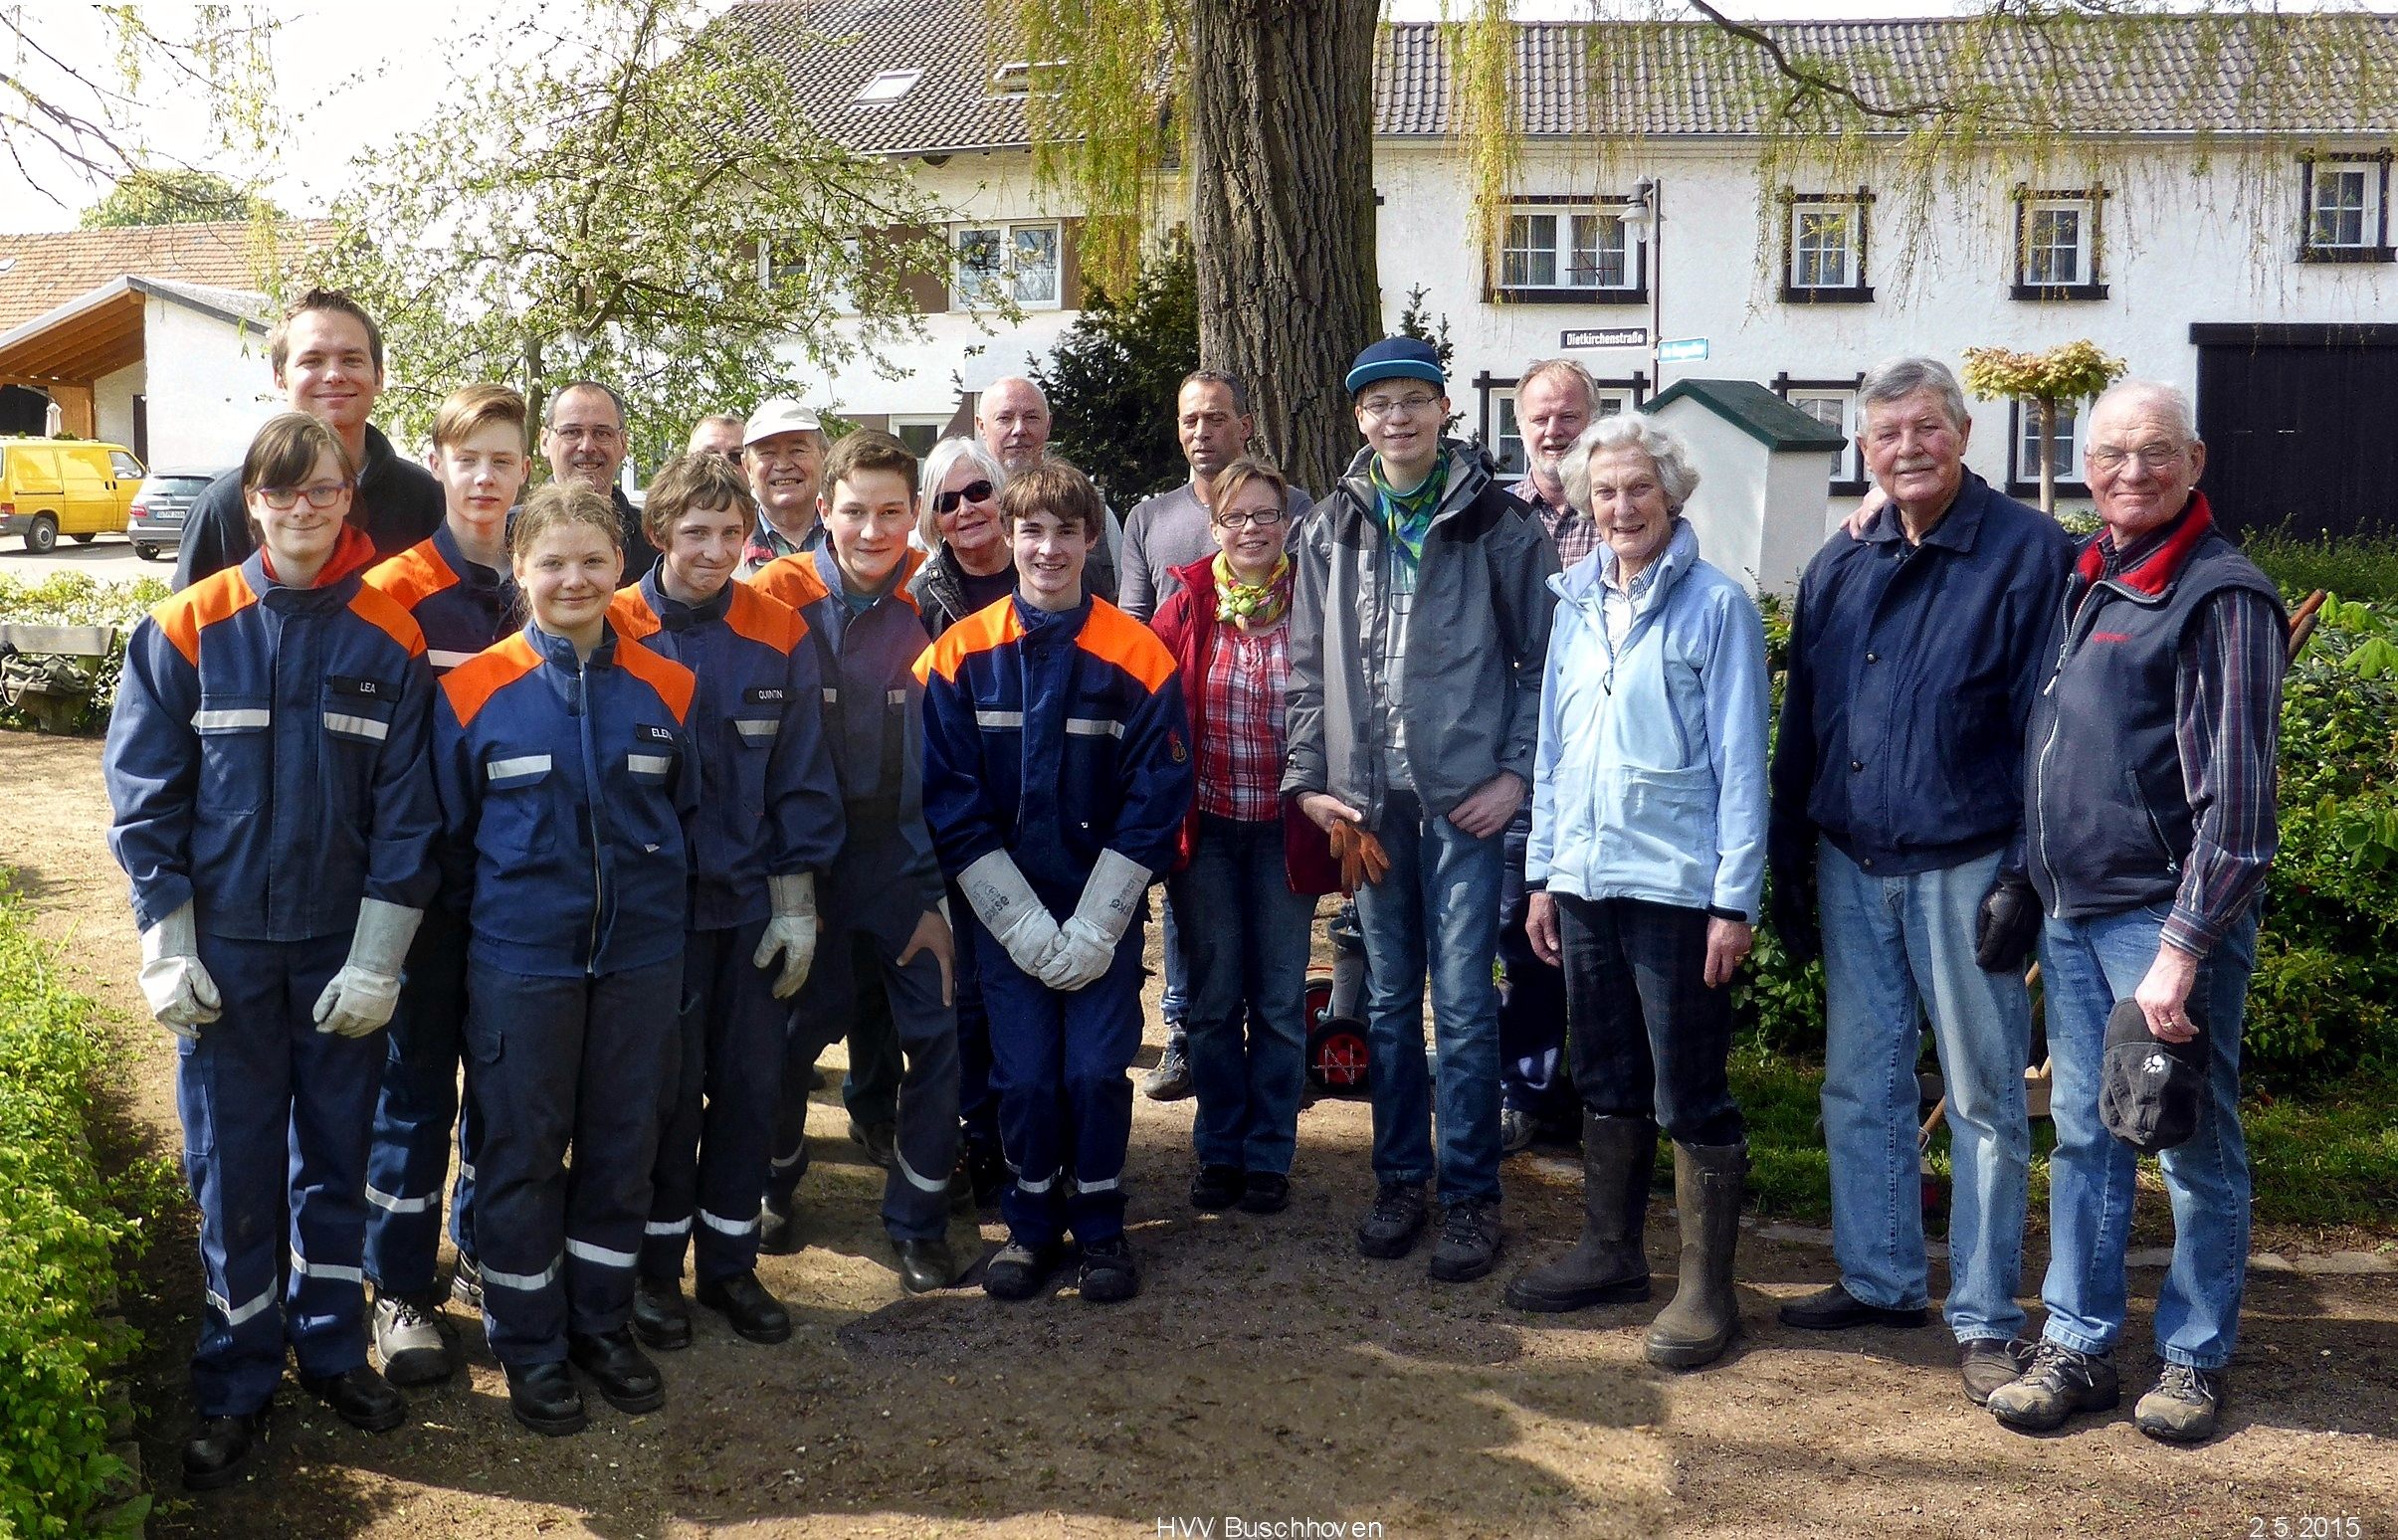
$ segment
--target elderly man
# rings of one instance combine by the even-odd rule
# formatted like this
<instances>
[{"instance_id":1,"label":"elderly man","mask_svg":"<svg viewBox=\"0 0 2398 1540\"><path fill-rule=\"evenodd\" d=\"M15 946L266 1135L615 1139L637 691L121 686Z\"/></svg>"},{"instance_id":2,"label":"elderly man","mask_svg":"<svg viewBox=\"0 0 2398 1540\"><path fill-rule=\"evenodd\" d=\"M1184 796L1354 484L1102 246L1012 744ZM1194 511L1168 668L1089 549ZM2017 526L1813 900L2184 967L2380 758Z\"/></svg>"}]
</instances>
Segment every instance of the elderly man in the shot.
<instances>
[{"instance_id":1,"label":"elderly man","mask_svg":"<svg viewBox=\"0 0 2398 1540\"><path fill-rule=\"evenodd\" d=\"M1803 961L1820 947L1827 980L1826 1079L1821 1096L1832 1183L1837 1282L1780 1310L1784 1324L1807 1329L1922 1325L1928 1297L1916 1141L1918 1014L1928 1017L1944 1078L1954 1178L1946 1319L1956 1338L1964 1390L1977 1405L2021 1370L2023 1313L2017 1302L2030 1148L2023 1079L2031 1030L2023 971L2040 919L2024 871L2022 771L2026 725L2071 550L2067 535L2038 511L2003 496L1962 466L1971 426L1955 377L1934 359L1902 358L1875 366L1859 385L1862 454L1889 499L1857 535L1837 532L1808 565L1798 597L1772 784L1773 918L1784 943Z\"/></svg>"},{"instance_id":2,"label":"elderly man","mask_svg":"<svg viewBox=\"0 0 2398 1540\"><path fill-rule=\"evenodd\" d=\"M996 381L978 396L975 414L976 437L1012 477L1043 462L1047 455L1053 427L1051 407L1039 384L1025 377L1009 375ZM1084 576L1087 591L1114 603L1118 593L1117 555L1121 544L1121 523L1111 509L1106 509L1101 533L1095 536Z\"/></svg>"},{"instance_id":3,"label":"elderly man","mask_svg":"<svg viewBox=\"0 0 2398 1540\"><path fill-rule=\"evenodd\" d=\"M2163 1373L2134 1410L2140 1432L2171 1443L2202 1442L2216 1430L2235 1342L2249 1247L2250 1181L2238 1106L2243 1003L2256 958L2257 906L2277 845L2276 770L2281 689L2287 663L2284 613L2275 586L2217 530L2207 498L2194 490L2206 461L2185 395L2168 385L2123 381L2102 395L2091 415L2084 466L2103 529L2083 548L2043 657L2052 661L2032 721L2026 796L2032 878L2049 913L2042 940L2057 1146L2051 1160L2052 1259L2042 1293L2050 1318L2024 1377L1991 1395L1990 1410L2010 1428L2051 1430L2075 1412L2111 1409L2120 1399L2112 1350L2125 1322L2125 1248L2136 1186L2135 1153L2100 1124L2099 1089L2107 1018L2119 1000L2133 1000L2157 1044L2184 1045L2204 1068L2193 1134L2159 1158L2176 1230L2173 1262L2161 1280L2153 1325Z\"/></svg>"},{"instance_id":4,"label":"elderly man","mask_svg":"<svg viewBox=\"0 0 2398 1540\"><path fill-rule=\"evenodd\" d=\"M611 498L623 530L624 584L636 583L656 562L659 554L648 538L640 514L620 487L618 477L629 451L623 400L614 389L597 381L571 381L549 399L540 436L540 449L556 481L582 484Z\"/></svg>"},{"instance_id":5,"label":"elderly man","mask_svg":"<svg viewBox=\"0 0 2398 1540\"><path fill-rule=\"evenodd\" d=\"M788 398L773 398L761 403L743 428L740 453L758 508L758 521L745 543L741 575L750 578L779 557L814 550L826 540L819 513L819 479L827 452L819 414Z\"/></svg>"},{"instance_id":6,"label":"elderly man","mask_svg":"<svg viewBox=\"0 0 2398 1540\"><path fill-rule=\"evenodd\" d=\"M1213 479L1226 466L1247 453L1254 433L1247 385L1233 374L1203 369L1186 374L1177 391L1177 438L1191 471L1187 483L1143 500L1126 517L1122 539L1118 606L1146 623L1176 586L1172 571L1218 552L1211 515ZM1169 1038L1159 1061L1141 1081L1142 1093L1157 1101L1177 1100L1192 1093L1184 1030L1185 972L1176 917L1169 905L1164 912L1162 945L1166 977L1160 1008ZM1295 521L1312 504L1307 492L1293 486L1289 494L1289 517Z\"/></svg>"},{"instance_id":7,"label":"elderly man","mask_svg":"<svg viewBox=\"0 0 2398 1540\"><path fill-rule=\"evenodd\" d=\"M739 462L747 423L740 415L726 413L706 415L695 423L687 444L687 454L715 453Z\"/></svg>"},{"instance_id":8,"label":"elderly man","mask_svg":"<svg viewBox=\"0 0 2398 1540\"><path fill-rule=\"evenodd\" d=\"M1565 999L1561 970L1537 958L1524 926L1529 902L1523 875L1531 823L1529 806L1509 825L1505 840L1506 866L1500 892L1499 960L1504 979L1499 1015L1502 1151L1513 1154L1549 1132L1571 1141L1579 1138L1580 1108L1565 1063ZM1591 552L1599 537L1596 522L1572 508L1564 490L1561 460L1596 416L1596 383L1583 366L1565 358L1531 362L1516 381L1515 418L1526 451L1527 475L1508 489L1529 506L1565 570Z\"/></svg>"},{"instance_id":9,"label":"elderly man","mask_svg":"<svg viewBox=\"0 0 2398 1540\"><path fill-rule=\"evenodd\" d=\"M1429 1217L1425 1186L1436 1166L1445 1221L1428 1271L1452 1283L1487 1275L1500 1252L1497 989L1494 983L1503 832L1527 795L1538 724L1538 691L1555 597L1546 585L1557 561L1521 503L1499 487L1480 452L1442 437L1450 406L1436 349L1412 338L1391 337L1364 348L1345 377L1366 446L1294 538L1285 791L1339 844L1378 841L1389 868L1355 895L1371 978L1367 1007L1377 1195L1356 1236L1362 1255L1396 1259L1412 1251ZM1428 965L1439 1065L1436 1093L1424 1051L1422 1009Z\"/></svg>"}]
</instances>

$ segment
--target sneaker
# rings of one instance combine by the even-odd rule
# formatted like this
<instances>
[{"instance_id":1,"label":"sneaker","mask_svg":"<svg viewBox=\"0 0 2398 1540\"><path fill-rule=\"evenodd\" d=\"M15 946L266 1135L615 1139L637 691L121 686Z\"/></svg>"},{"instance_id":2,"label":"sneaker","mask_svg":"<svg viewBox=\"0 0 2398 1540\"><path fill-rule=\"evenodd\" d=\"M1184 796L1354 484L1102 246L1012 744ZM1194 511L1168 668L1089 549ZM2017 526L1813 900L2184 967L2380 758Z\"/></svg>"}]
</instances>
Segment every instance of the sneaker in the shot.
<instances>
[{"instance_id":1,"label":"sneaker","mask_svg":"<svg viewBox=\"0 0 2398 1540\"><path fill-rule=\"evenodd\" d=\"M396 1386L412 1386L436 1383L449 1378L455 1368L450 1346L439 1325L436 1311L418 1300L378 1294L373 1305L372 1336L387 1379Z\"/></svg>"},{"instance_id":2,"label":"sneaker","mask_svg":"<svg viewBox=\"0 0 2398 1540\"><path fill-rule=\"evenodd\" d=\"M1428 1266L1428 1275L1435 1280L1451 1282L1470 1281L1487 1275L1494 1268L1501 1248L1501 1229L1497 1199L1464 1200L1445 1207L1442 1231Z\"/></svg>"},{"instance_id":3,"label":"sneaker","mask_svg":"<svg viewBox=\"0 0 2398 1540\"><path fill-rule=\"evenodd\" d=\"M1012 1234L1009 1239L992 1257L985 1267L983 1286L989 1296L1005 1300L1021 1300L1031 1297L1066 1260L1065 1249L1055 1243L1045 1246L1034 1246L1021 1241Z\"/></svg>"},{"instance_id":4,"label":"sneaker","mask_svg":"<svg viewBox=\"0 0 2398 1540\"><path fill-rule=\"evenodd\" d=\"M1538 1131L1534 1120L1529 1113L1514 1108L1505 1108L1501 1110L1499 1126L1502 1157L1530 1148Z\"/></svg>"},{"instance_id":5,"label":"sneaker","mask_svg":"<svg viewBox=\"0 0 2398 1540\"><path fill-rule=\"evenodd\" d=\"M2017 1431L2044 1432L2055 1430L2075 1413L2109 1410L2119 1404L2119 1383L2111 1354L2085 1354L2044 1339L2038 1344L2030 1364L2021 1377L1992 1391L1986 1405L2001 1423Z\"/></svg>"},{"instance_id":6,"label":"sneaker","mask_svg":"<svg viewBox=\"0 0 2398 1540\"><path fill-rule=\"evenodd\" d=\"M1170 1039L1157 1063L1141 1080L1141 1092L1150 1099L1160 1101L1173 1101L1189 1097L1193 1090L1191 1074L1181 1038Z\"/></svg>"},{"instance_id":7,"label":"sneaker","mask_svg":"<svg viewBox=\"0 0 2398 1540\"><path fill-rule=\"evenodd\" d=\"M1191 1184L1189 1200L1193 1207L1204 1211L1219 1212L1230 1208L1242 1199L1246 1190L1246 1174L1241 1167L1206 1163L1200 1167Z\"/></svg>"},{"instance_id":8,"label":"sneaker","mask_svg":"<svg viewBox=\"0 0 2398 1540\"><path fill-rule=\"evenodd\" d=\"M461 1254L458 1259L450 1287L451 1301L479 1314L483 1306L483 1287L479 1266L474 1258Z\"/></svg>"},{"instance_id":9,"label":"sneaker","mask_svg":"<svg viewBox=\"0 0 2398 1540\"><path fill-rule=\"evenodd\" d=\"M1421 1184L1384 1183L1379 1186L1372 1207L1356 1233L1359 1253L1370 1258L1391 1259L1405 1256L1413 1248L1428 1220L1428 1204Z\"/></svg>"},{"instance_id":10,"label":"sneaker","mask_svg":"<svg viewBox=\"0 0 2398 1540\"><path fill-rule=\"evenodd\" d=\"M1985 1406L1993 1392L2019 1378L2032 1359L2033 1345L2023 1340L1979 1338L1959 1343L1957 1351L1961 1379L1969 1401L1976 1406Z\"/></svg>"},{"instance_id":11,"label":"sneaker","mask_svg":"<svg viewBox=\"0 0 2398 1540\"><path fill-rule=\"evenodd\" d=\"M1118 1236L1085 1245L1079 1276L1081 1296L1088 1303L1115 1303L1135 1297L1139 1288L1137 1265L1125 1238Z\"/></svg>"},{"instance_id":12,"label":"sneaker","mask_svg":"<svg viewBox=\"0 0 2398 1540\"><path fill-rule=\"evenodd\" d=\"M2140 1398L2135 1408L2135 1426L2146 1436L2169 1443L2196 1444L2214 1436L2228 1388L2226 1371L2202 1369L2167 1361L2156 1386Z\"/></svg>"}]
</instances>

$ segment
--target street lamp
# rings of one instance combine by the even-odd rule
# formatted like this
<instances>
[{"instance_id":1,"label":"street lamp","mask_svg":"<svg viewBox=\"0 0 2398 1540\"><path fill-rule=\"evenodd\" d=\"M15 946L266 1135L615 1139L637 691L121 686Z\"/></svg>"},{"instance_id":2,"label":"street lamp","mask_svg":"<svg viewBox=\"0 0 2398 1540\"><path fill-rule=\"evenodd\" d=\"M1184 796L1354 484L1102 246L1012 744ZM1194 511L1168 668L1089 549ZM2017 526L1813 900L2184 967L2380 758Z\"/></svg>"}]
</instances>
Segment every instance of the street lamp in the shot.
<instances>
[{"instance_id":1,"label":"street lamp","mask_svg":"<svg viewBox=\"0 0 2398 1540\"><path fill-rule=\"evenodd\" d=\"M1662 266L1662 183L1658 178L1643 177L1635 186L1631 201L1621 216L1628 235L1646 245L1650 307L1649 339L1651 356L1650 391L1652 399L1661 388L1660 369Z\"/></svg>"}]
</instances>

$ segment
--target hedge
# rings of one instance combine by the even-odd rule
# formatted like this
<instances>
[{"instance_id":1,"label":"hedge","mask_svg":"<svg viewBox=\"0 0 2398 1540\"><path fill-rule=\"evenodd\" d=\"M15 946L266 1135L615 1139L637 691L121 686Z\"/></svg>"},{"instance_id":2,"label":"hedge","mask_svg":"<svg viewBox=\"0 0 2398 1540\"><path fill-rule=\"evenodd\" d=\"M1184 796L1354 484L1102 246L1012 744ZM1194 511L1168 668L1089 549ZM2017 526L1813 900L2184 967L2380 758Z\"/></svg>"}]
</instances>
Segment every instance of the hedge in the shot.
<instances>
[{"instance_id":1,"label":"hedge","mask_svg":"<svg viewBox=\"0 0 2398 1540\"><path fill-rule=\"evenodd\" d=\"M137 1227L115 1207L96 1166L87 1130L93 1084L104 1061L105 1044L91 1001L60 988L50 950L28 935L22 901L5 887L6 871L0 868L0 1536L68 1536L138 1527L148 1503L140 1498L104 1514L131 1473L108 1449L103 1378L134 1346L131 1330L103 1316L117 1298L117 1250L137 1242Z\"/></svg>"}]
</instances>

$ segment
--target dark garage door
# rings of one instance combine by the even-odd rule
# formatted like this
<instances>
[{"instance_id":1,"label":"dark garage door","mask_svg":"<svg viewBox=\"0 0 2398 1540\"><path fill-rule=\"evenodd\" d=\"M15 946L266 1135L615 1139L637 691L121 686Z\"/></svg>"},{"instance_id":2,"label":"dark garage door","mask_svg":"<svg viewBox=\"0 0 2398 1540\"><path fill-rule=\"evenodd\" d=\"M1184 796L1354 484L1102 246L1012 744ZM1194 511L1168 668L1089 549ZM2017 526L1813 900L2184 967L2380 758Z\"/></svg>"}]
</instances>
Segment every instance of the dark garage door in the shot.
<instances>
[{"instance_id":1,"label":"dark garage door","mask_svg":"<svg viewBox=\"0 0 2398 1540\"><path fill-rule=\"evenodd\" d=\"M2398 325L2196 325L2190 331L2199 351L2197 414L2210 461L2202 483L2219 518L2237 528L2287 527L2301 533L2398 532Z\"/></svg>"}]
</instances>

